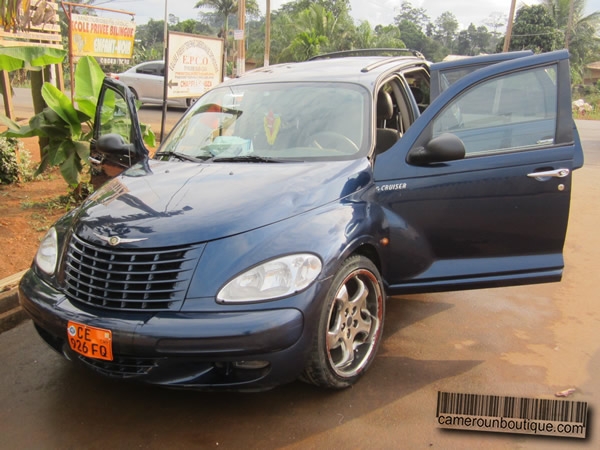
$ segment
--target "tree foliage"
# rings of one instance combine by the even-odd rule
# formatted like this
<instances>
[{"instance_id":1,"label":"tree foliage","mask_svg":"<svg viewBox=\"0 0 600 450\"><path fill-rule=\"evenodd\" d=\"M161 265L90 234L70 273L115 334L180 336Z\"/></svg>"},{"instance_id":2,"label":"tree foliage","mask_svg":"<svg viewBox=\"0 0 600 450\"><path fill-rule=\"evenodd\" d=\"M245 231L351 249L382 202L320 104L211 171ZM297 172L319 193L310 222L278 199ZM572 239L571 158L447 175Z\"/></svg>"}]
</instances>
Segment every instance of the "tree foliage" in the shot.
<instances>
[{"instance_id":1,"label":"tree foliage","mask_svg":"<svg viewBox=\"0 0 600 450\"><path fill-rule=\"evenodd\" d=\"M435 37L441 42L448 48L452 51L453 46L456 36L456 34L459 28L459 24L454 14L449 11L445 11L436 19L435 24Z\"/></svg>"},{"instance_id":2,"label":"tree foliage","mask_svg":"<svg viewBox=\"0 0 600 450\"><path fill-rule=\"evenodd\" d=\"M426 30L427 26L431 21L424 8L417 8L413 7L409 1L406 0L402 2L399 13L395 16L394 21L398 24L404 21L408 21L415 25L416 28L422 32Z\"/></svg>"},{"instance_id":3,"label":"tree foliage","mask_svg":"<svg viewBox=\"0 0 600 450\"><path fill-rule=\"evenodd\" d=\"M557 23L549 13L546 7L542 5L535 5L531 6L523 6L517 11L512 31L512 37L509 46L509 50L523 50L528 49L538 53L552 51L561 47L562 34L557 28Z\"/></svg>"},{"instance_id":4,"label":"tree foliage","mask_svg":"<svg viewBox=\"0 0 600 450\"><path fill-rule=\"evenodd\" d=\"M571 65L576 79L582 79L585 65L600 59L600 39L598 35L598 31L600 27L600 10L585 16L585 12L586 0L544 0L543 4L546 8L550 16L552 16L563 36L562 45L570 50L571 56ZM571 21L569 21L571 2L573 7Z\"/></svg>"}]
</instances>

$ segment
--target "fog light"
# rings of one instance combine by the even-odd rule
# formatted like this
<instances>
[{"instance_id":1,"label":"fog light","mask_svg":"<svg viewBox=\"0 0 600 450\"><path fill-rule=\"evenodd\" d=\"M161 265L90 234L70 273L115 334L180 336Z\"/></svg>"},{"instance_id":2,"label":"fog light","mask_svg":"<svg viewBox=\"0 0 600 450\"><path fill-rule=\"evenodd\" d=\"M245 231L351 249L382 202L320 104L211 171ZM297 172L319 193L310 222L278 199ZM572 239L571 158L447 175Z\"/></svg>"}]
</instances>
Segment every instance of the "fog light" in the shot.
<instances>
[{"instance_id":1,"label":"fog light","mask_svg":"<svg viewBox=\"0 0 600 450\"><path fill-rule=\"evenodd\" d=\"M269 362L267 361L237 361L233 363L233 364L235 368L251 370L263 369L269 366Z\"/></svg>"}]
</instances>

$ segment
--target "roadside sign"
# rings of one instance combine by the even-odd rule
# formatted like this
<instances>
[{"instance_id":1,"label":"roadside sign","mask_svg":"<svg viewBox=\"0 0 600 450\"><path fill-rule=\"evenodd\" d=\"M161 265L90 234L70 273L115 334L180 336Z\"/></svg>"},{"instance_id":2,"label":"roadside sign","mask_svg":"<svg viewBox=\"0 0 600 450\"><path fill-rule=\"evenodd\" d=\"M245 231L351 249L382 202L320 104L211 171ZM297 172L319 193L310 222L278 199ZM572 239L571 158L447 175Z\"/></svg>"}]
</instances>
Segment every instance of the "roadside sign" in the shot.
<instances>
[{"instance_id":1,"label":"roadside sign","mask_svg":"<svg viewBox=\"0 0 600 450\"><path fill-rule=\"evenodd\" d=\"M189 98L198 97L222 81L223 39L181 33L169 32L168 42L169 54L166 70L167 84L167 98Z\"/></svg>"},{"instance_id":2,"label":"roadside sign","mask_svg":"<svg viewBox=\"0 0 600 450\"><path fill-rule=\"evenodd\" d=\"M77 59L86 55L96 57L101 64L107 64L128 63L132 57L134 40L136 27L134 22L127 20L116 19L86 15L72 14L71 21L73 57Z\"/></svg>"}]
</instances>

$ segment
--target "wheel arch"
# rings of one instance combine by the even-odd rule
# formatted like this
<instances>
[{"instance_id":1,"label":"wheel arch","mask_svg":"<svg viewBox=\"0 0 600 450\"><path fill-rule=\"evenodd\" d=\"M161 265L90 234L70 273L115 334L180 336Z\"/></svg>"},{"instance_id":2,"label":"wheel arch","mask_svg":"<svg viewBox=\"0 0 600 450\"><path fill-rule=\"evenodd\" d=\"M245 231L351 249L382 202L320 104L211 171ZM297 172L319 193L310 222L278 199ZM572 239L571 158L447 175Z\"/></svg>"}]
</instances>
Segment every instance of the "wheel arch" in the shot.
<instances>
[{"instance_id":1,"label":"wheel arch","mask_svg":"<svg viewBox=\"0 0 600 450\"><path fill-rule=\"evenodd\" d=\"M365 242L361 244L351 253L345 258L355 255L360 255L365 257L372 261L372 262L377 268L380 274L382 270L381 261L381 257L377 249L373 244Z\"/></svg>"}]
</instances>

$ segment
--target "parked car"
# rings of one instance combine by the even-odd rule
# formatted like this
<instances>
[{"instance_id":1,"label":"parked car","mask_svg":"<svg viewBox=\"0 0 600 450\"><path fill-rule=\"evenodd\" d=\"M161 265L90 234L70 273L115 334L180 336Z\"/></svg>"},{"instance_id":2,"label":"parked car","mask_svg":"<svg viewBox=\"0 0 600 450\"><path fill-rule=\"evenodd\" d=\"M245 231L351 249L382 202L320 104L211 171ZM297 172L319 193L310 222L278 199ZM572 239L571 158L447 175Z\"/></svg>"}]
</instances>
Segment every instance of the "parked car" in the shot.
<instances>
[{"instance_id":1,"label":"parked car","mask_svg":"<svg viewBox=\"0 0 600 450\"><path fill-rule=\"evenodd\" d=\"M55 224L44 237L32 266L20 283L20 300L42 338L54 349L104 375L175 387L211 389L261 390L297 379L332 389L353 385L373 363L383 333L386 298L394 295L560 281L563 270L563 247L569 212L572 172L583 165L583 152L571 112L568 53L493 55L431 66L419 53L385 56L359 51L324 56L307 62L269 66L228 81L207 92L186 113L150 160L143 144L131 90L119 80L106 79L100 96L92 158L99 170L119 174ZM458 67L466 73L460 78L445 76Z\"/></svg>"},{"instance_id":2,"label":"parked car","mask_svg":"<svg viewBox=\"0 0 600 450\"><path fill-rule=\"evenodd\" d=\"M159 60L146 62L136 65L121 73L110 73L111 78L119 80L128 86L133 96L143 104L163 104L164 82L164 61ZM167 102L168 106L187 108L195 101L195 98L169 98Z\"/></svg>"}]
</instances>

